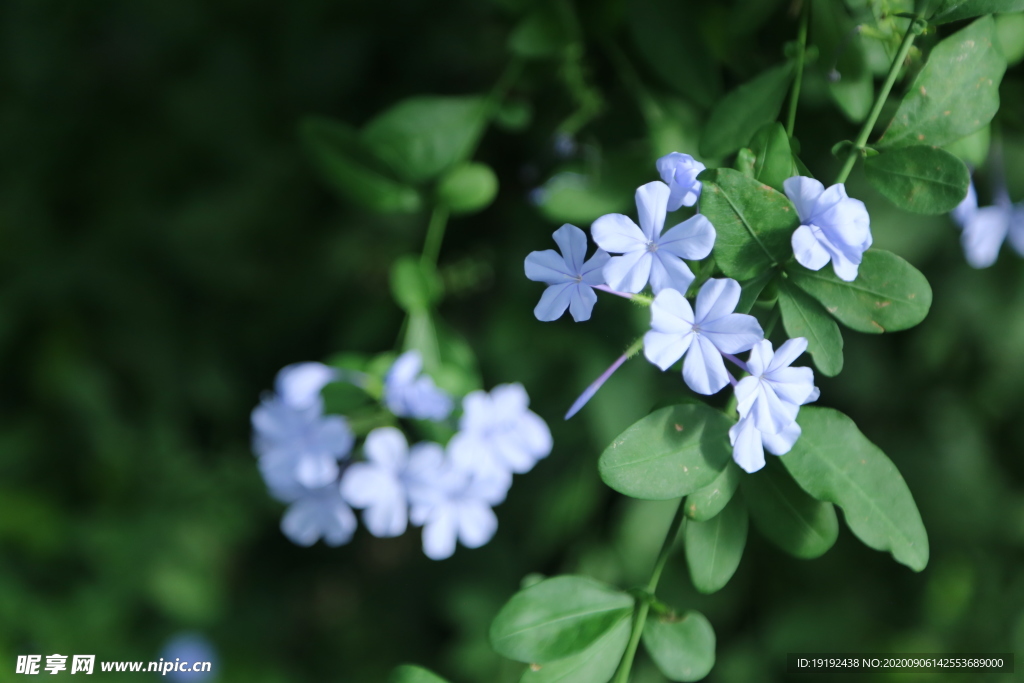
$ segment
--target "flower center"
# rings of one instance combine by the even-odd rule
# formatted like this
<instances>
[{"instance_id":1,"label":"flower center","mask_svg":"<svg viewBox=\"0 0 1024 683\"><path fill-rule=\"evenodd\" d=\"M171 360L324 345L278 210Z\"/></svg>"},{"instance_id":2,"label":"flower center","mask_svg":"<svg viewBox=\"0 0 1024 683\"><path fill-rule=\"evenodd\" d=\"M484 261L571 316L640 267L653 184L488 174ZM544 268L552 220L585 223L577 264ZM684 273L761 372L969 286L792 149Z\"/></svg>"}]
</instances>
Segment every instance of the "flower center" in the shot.
<instances>
[{"instance_id":1,"label":"flower center","mask_svg":"<svg viewBox=\"0 0 1024 683\"><path fill-rule=\"evenodd\" d=\"M653 240L649 240L646 245L646 251L650 253L656 252L658 248L658 244Z\"/></svg>"}]
</instances>

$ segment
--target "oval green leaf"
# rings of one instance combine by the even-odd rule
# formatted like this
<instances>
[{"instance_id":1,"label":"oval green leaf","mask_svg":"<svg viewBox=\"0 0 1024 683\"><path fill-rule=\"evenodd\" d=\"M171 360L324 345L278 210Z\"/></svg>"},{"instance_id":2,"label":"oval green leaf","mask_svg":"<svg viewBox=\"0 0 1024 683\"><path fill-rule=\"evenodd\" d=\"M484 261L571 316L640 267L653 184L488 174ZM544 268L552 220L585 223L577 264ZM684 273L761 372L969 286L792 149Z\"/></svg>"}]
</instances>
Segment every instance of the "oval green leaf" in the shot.
<instances>
[{"instance_id":1,"label":"oval green leaf","mask_svg":"<svg viewBox=\"0 0 1024 683\"><path fill-rule=\"evenodd\" d=\"M885 197L904 210L924 214L942 214L952 210L965 198L970 182L970 173L964 162L949 152L938 148L920 145L896 148L868 158L864 162L865 174L869 183Z\"/></svg>"},{"instance_id":2,"label":"oval green leaf","mask_svg":"<svg viewBox=\"0 0 1024 683\"><path fill-rule=\"evenodd\" d=\"M832 504L814 499L796 484L783 466L770 457L765 468L742 479L742 492L754 524L762 535L786 552L798 558L811 559L822 555L833 546L838 536L838 519Z\"/></svg>"},{"instance_id":3,"label":"oval green leaf","mask_svg":"<svg viewBox=\"0 0 1024 683\"><path fill-rule=\"evenodd\" d=\"M703 157L720 158L747 145L759 128L774 121L778 116L793 74L793 63L788 61L763 72L753 79L730 92L715 105L708 117L707 124L701 139L700 152Z\"/></svg>"},{"instance_id":4,"label":"oval green leaf","mask_svg":"<svg viewBox=\"0 0 1024 683\"><path fill-rule=\"evenodd\" d=\"M677 617L649 616L642 633L643 644L660 671L672 681L697 681L703 679L714 667L716 639L714 629L703 614L692 609Z\"/></svg>"},{"instance_id":5,"label":"oval green leaf","mask_svg":"<svg viewBox=\"0 0 1024 683\"><path fill-rule=\"evenodd\" d=\"M784 328L789 338L804 337L808 342L808 350L820 372L829 377L838 375L843 367L843 339L838 326L833 318L829 316L820 303L787 280L779 282L779 304Z\"/></svg>"},{"instance_id":6,"label":"oval green leaf","mask_svg":"<svg viewBox=\"0 0 1024 683\"><path fill-rule=\"evenodd\" d=\"M303 120L300 126L300 136L307 153L311 156L323 179L337 192L347 199L365 208L382 213L408 213L418 211L423 203L416 189L396 181L385 166L362 141L355 130L342 122L316 117L311 117Z\"/></svg>"},{"instance_id":7,"label":"oval green leaf","mask_svg":"<svg viewBox=\"0 0 1024 683\"><path fill-rule=\"evenodd\" d=\"M706 522L687 521L685 531L685 546L687 562L694 587L701 593L713 593L725 586L737 569L746 543L748 528L748 516L746 507L741 497L734 496L718 515Z\"/></svg>"},{"instance_id":8,"label":"oval green leaf","mask_svg":"<svg viewBox=\"0 0 1024 683\"><path fill-rule=\"evenodd\" d=\"M403 100L378 116L365 126L362 132L362 139L399 177L410 183L419 183L432 179L469 155L482 132L485 121L485 99L476 96L456 97L424 96Z\"/></svg>"},{"instance_id":9,"label":"oval green leaf","mask_svg":"<svg viewBox=\"0 0 1024 683\"><path fill-rule=\"evenodd\" d=\"M621 618L615 625L583 651L575 655L542 665L533 664L520 679L521 683L607 683L614 675L628 643L632 620L628 615Z\"/></svg>"},{"instance_id":10,"label":"oval green leaf","mask_svg":"<svg viewBox=\"0 0 1024 683\"><path fill-rule=\"evenodd\" d=\"M1005 60L995 44L995 25L991 16L986 16L938 43L933 49L926 64L914 80L889 126L876 146L889 148L920 144L942 146L968 135L988 124L999 108L999 86L1006 67Z\"/></svg>"},{"instance_id":11,"label":"oval green leaf","mask_svg":"<svg viewBox=\"0 0 1024 683\"><path fill-rule=\"evenodd\" d=\"M934 24L942 24L987 14L1001 14L1024 11L1024 0L946 0L940 3L930 22Z\"/></svg>"},{"instance_id":12,"label":"oval green leaf","mask_svg":"<svg viewBox=\"0 0 1024 683\"><path fill-rule=\"evenodd\" d=\"M808 493L819 500L834 503L843 509L846 522L857 538L873 549L890 552L896 560L919 572L927 565L929 554L928 538L918 510L907 484L891 460L862 434L850 418L835 410L817 407L803 407L798 418L803 433L789 453L782 457L783 464L799 485Z\"/></svg>"},{"instance_id":13,"label":"oval green leaf","mask_svg":"<svg viewBox=\"0 0 1024 683\"><path fill-rule=\"evenodd\" d=\"M750 148L756 155L754 166L754 178L780 192L783 192L783 182L787 179L798 174L795 167L789 136L781 123L775 122L760 128L751 141Z\"/></svg>"},{"instance_id":14,"label":"oval green leaf","mask_svg":"<svg viewBox=\"0 0 1024 683\"><path fill-rule=\"evenodd\" d=\"M729 462L716 479L706 486L696 491L688 496L685 507L685 512L688 518L700 522L709 520L719 514L732 498L739 485L743 473L733 462Z\"/></svg>"},{"instance_id":15,"label":"oval green leaf","mask_svg":"<svg viewBox=\"0 0 1024 683\"><path fill-rule=\"evenodd\" d=\"M690 403L662 408L636 422L616 438L600 457L599 470L601 477L608 486L628 496L649 500L658 500L678 498L700 489L714 480L732 457L728 437L730 421L720 412L702 403Z\"/></svg>"},{"instance_id":16,"label":"oval green leaf","mask_svg":"<svg viewBox=\"0 0 1024 683\"><path fill-rule=\"evenodd\" d=\"M447 683L447 681L436 675L424 668L413 665L401 665L394 670L388 680L388 683Z\"/></svg>"},{"instance_id":17,"label":"oval green leaf","mask_svg":"<svg viewBox=\"0 0 1024 683\"><path fill-rule=\"evenodd\" d=\"M437 188L437 198L455 214L463 214L479 211L490 205L498 191L498 179L494 172L487 164L472 162L458 165L443 175L439 180Z\"/></svg>"},{"instance_id":18,"label":"oval green leaf","mask_svg":"<svg viewBox=\"0 0 1024 683\"><path fill-rule=\"evenodd\" d=\"M821 271L811 271L793 264L788 271L791 281L822 304L825 310L849 328L866 333L894 332L915 326L927 316L932 300L932 292L927 280L918 270L897 255L881 250L869 250L865 252L856 281L846 282L838 278L828 264Z\"/></svg>"},{"instance_id":19,"label":"oval green leaf","mask_svg":"<svg viewBox=\"0 0 1024 683\"><path fill-rule=\"evenodd\" d=\"M716 262L726 276L739 280L754 278L773 266L786 260L791 255L790 238L800 223L795 209L786 196L765 184L732 169L720 168L705 170L699 177L703 184L699 205L700 211L711 221L717 233L714 248Z\"/></svg>"},{"instance_id":20,"label":"oval green leaf","mask_svg":"<svg viewBox=\"0 0 1024 683\"><path fill-rule=\"evenodd\" d=\"M516 593L505 605L492 623L490 630L490 641L495 651L504 656L522 662L543 664L568 657L584 650L618 623L620 619L632 613L635 601L631 596L606 585L582 576L559 576L542 581Z\"/></svg>"}]
</instances>

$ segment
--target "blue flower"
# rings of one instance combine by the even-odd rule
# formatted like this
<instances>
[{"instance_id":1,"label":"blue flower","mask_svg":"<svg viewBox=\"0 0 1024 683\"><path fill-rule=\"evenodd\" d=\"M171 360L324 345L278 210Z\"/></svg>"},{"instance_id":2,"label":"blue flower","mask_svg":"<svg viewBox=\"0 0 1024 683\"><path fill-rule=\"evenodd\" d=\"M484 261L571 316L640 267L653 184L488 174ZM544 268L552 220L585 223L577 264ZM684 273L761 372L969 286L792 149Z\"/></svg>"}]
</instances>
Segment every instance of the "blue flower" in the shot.
<instances>
[{"instance_id":1,"label":"blue flower","mask_svg":"<svg viewBox=\"0 0 1024 683\"><path fill-rule=\"evenodd\" d=\"M705 258L711 251L717 234L707 218L699 214L663 232L670 193L669 187L658 180L638 187L635 197L640 226L623 214L608 214L597 219L590 228L595 241L604 250L622 255L611 258L604 268L603 273L608 285L613 289L633 293L640 292L649 280L655 293L671 288L684 293L695 278L692 272L683 259L697 260Z\"/></svg>"},{"instance_id":2,"label":"blue flower","mask_svg":"<svg viewBox=\"0 0 1024 683\"><path fill-rule=\"evenodd\" d=\"M189 683L198 683L215 680L217 676L218 658L217 653L212 644L205 638L199 634L186 632L174 636L166 643L161 651L161 658L166 663L175 663L179 670L171 670L165 674L170 681ZM200 670L193 671L193 666L200 664ZM205 668L204 663L209 663L209 670L201 670Z\"/></svg>"},{"instance_id":3,"label":"blue flower","mask_svg":"<svg viewBox=\"0 0 1024 683\"><path fill-rule=\"evenodd\" d=\"M363 520L370 533L378 537L395 537L405 532L408 520L408 507L410 499L419 499L430 496L436 484L432 466L443 454L443 449L439 444L427 442L417 444L410 449L403 433L394 427L383 427L371 431L363 445L367 461L353 464L346 469L341 481L341 495L352 507L364 509Z\"/></svg>"},{"instance_id":4,"label":"blue flower","mask_svg":"<svg viewBox=\"0 0 1024 683\"><path fill-rule=\"evenodd\" d=\"M794 360L807 349L807 341L804 337L787 340L775 353L769 340L763 340L754 345L746 364L750 376L742 378L734 388L738 402L737 409L741 417L752 416L757 429L768 434L779 434L796 419L800 406L816 400L820 392L814 385L813 369L806 367L789 367Z\"/></svg>"},{"instance_id":5,"label":"blue flower","mask_svg":"<svg viewBox=\"0 0 1024 683\"><path fill-rule=\"evenodd\" d=\"M525 258L525 274L530 280L543 282L549 285L534 310L535 317L541 321L552 321L558 319L568 307L575 322L589 320L597 297L592 288L597 285L604 284L602 269L609 259L609 255L600 249L586 262L587 239L584 232L576 226L565 224L552 234L562 254L552 250L534 251Z\"/></svg>"},{"instance_id":6,"label":"blue flower","mask_svg":"<svg viewBox=\"0 0 1024 683\"><path fill-rule=\"evenodd\" d=\"M739 284L733 279L709 279L701 288L696 299L696 312L681 293L673 289L662 290L656 297L651 307L653 329L644 335L644 355L664 371L685 354L683 377L687 385L695 392L706 395L714 394L729 382L729 375L724 364L722 353L732 354L748 350L764 337L761 327L753 316L734 313L741 291Z\"/></svg>"},{"instance_id":7,"label":"blue flower","mask_svg":"<svg viewBox=\"0 0 1024 683\"><path fill-rule=\"evenodd\" d=\"M552 449L552 438L546 423L536 414L528 410L529 398L521 383L498 385L489 393L474 390L463 399L463 414L459 422L460 431L449 441L448 450L456 467L479 475L481 479L511 481L511 473L524 473L530 470L538 460L547 456Z\"/></svg>"},{"instance_id":8,"label":"blue flower","mask_svg":"<svg viewBox=\"0 0 1024 683\"><path fill-rule=\"evenodd\" d=\"M500 476L488 477L461 469L451 457L435 451L418 460L416 478L420 485L410 488L411 522L423 526L422 540L424 553L432 559L439 560L452 556L458 542L469 548L477 548L487 543L497 530L497 518L491 508L504 500L511 482L510 477Z\"/></svg>"},{"instance_id":9,"label":"blue flower","mask_svg":"<svg viewBox=\"0 0 1024 683\"><path fill-rule=\"evenodd\" d=\"M422 374L422 357L418 351L410 350L401 355L391 367L385 377L383 397L388 408L395 416L440 421L448 417L453 407L453 401L447 393L437 387L430 375Z\"/></svg>"},{"instance_id":10,"label":"blue flower","mask_svg":"<svg viewBox=\"0 0 1024 683\"><path fill-rule=\"evenodd\" d=\"M255 434L253 446L259 458L260 467L271 493L280 499L288 501L295 498L294 488L316 488L335 481L339 473L338 461L344 459L352 448L354 437L343 416L322 416L320 400L300 410L289 404L279 395L266 398L253 411L251 419Z\"/></svg>"},{"instance_id":11,"label":"blue flower","mask_svg":"<svg viewBox=\"0 0 1024 683\"><path fill-rule=\"evenodd\" d=\"M338 371L321 363L315 362L304 362L289 365L278 372L275 381L275 389L277 394L285 404L297 409L302 409L317 405L322 405L320 393L325 385L338 379Z\"/></svg>"},{"instance_id":12,"label":"blue flower","mask_svg":"<svg viewBox=\"0 0 1024 683\"><path fill-rule=\"evenodd\" d=\"M357 526L357 520L351 509L342 498L337 483L333 482L319 489L302 491L297 499L288 507L281 521L281 530L293 543L303 546L311 546L322 538L325 544L332 547L342 545L350 541Z\"/></svg>"},{"instance_id":13,"label":"blue flower","mask_svg":"<svg viewBox=\"0 0 1024 683\"><path fill-rule=\"evenodd\" d=\"M996 201L994 205L979 208L976 190L973 181L964 200L951 212L951 216L962 228L961 242L968 264L975 268L986 268L994 264L1004 241L1009 237L1011 244L1018 253L1024 256L1024 204L1014 206L1004 187L996 190Z\"/></svg>"},{"instance_id":14,"label":"blue flower","mask_svg":"<svg viewBox=\"0 0 1024 683\"><path fill-rule=\"evenodd\" d=\"M705 165L687 154L673 152L658 159L656 163L656 167L662 179L670 188L670 194L667 207L669 211L674 211L683 206L692 207L699 198L703 184L696 177L705 169Z\"/></svg>"},{"instance_id":15,"label":"blue flower","mask_svg":"<svg viewBox=\"0 0 1024 683\"><path fill-rule=\"evenodd\" d=\"M797 262L811 270L820 270L831 260L836 276L845 281L855 281L864 252L872 245L869 215L862 201L848 197L843 184L836 184L826 189L818 180L797 175L784 181L784 191L795 206L801 224L792 236L792 245Z\"/></svg>"},{"instance_id":16,"label":"blue flower","mask_svg":"<svg viewBox=\"0 0 1024 683\"><path fill-rule=\"evenodd\" d=\"M733 446L733 460L745 471L752 474L765 466L764 450L767 450L775 455L781 456L790 451L803 431L795 420L776 434L759 431L755 425L755 418L749 414L729 430L730 442Z\"/></svg>"}]
</instances>

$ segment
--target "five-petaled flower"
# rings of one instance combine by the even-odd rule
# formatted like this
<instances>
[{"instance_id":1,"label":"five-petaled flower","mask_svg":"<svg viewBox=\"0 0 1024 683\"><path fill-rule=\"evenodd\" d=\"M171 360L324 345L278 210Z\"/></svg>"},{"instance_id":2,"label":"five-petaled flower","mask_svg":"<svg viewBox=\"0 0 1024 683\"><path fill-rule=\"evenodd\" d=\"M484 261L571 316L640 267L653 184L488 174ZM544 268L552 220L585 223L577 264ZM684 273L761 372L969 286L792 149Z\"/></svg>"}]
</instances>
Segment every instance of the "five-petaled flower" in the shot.
<instances>
[{"instance_id":1,"label":"five-petaled flower","mask_svg":"<svg viewBox=\"0 0 1024 683\"><path fill-rule=\"evenodd\" d=\"M820 391L813 385L813 369L806 367L789 367L794 360L807 349L807 341L804 337L789 339L774 352L770 341L764 340L754 346L746 363L750 376L741 379L735 388L741 420L729 432L735 462L747 472L755 472L765 466L764 449L781 456L789 451L802 433L796 419L800 406L817 400Z\"/></svg>"},{"instance_id":2,"label":"five-petaled flower","mask_svg":"<svg viewBox=\"0 0 1024 683\"><path fill-rule=\"evenodd\" d=\"M716 237L715 229L707 218L698 214L662 233L671 192L668 186L658 180L638 187L635 196L640 226L623 214L610 214L600 217L592 224L591 231L596 243L605 251L622 254L611 258L605 266L603 272L608 285L613 289L633 293L639 292L649 280L655 294L667 289L685 292L694 279L694 275L683 259L697 260L705 258L711 251Z\"/></svg>"},{"instance_id":3,"label":"five-petaled flower","mask_svg":"<svg viewBox=\"0 0 1024 683\"><path fill-rule=\"evenodd\" d=\"M700 196L702 184L696 177L706 168L704 164L696 160L690 155L677 152L673 152L658 159L656 163L656 167L662 180L670 187L670 193L668 204L668 211L674 211L684 206L690 207L694 205Z\"/></svg>"},{"instance_id":4,"label":"five-petaled flower","mask_svg":"<svg viewBox=\"0 0 1024 683\"><path fill-rule=\"evenodd\" d=\"M843 183L835 184L826 189L818 180L802 176L795 176L784 181L784 191L795 206L801 224L792 236L792 245L797 262L811 270L820 270L831 260L836 276L845 281L855 281L864 252L871 246L872 240L869 215L862 201L848 197Z\"/></svg>"},{"instance_id":5,"label":"five-petaled flower","mask_svg":"<svg viewBox=\"0 0 1024 683\"><path fill-rule=\"evenodd\" d=\"M729 382L729 375L724 364L722 353L734 354L750 349L765 336L757 320L751 315L733 313L740 299L741 289L737 281L730 279L709 279L701 288L697 296L695 311L681 293L673 289L664 290L657 295L652 305L652 329L644 337L644 355L664 371L685 354L683 377L687 385L695 392L707 395L716 393Z\"/></svg>"},{"instance_id":6,"label":"five-petaled flower","mask_svg":"<svg viewBox=\"0 0 1024 683\"><path fill-rule=\"evenodd\" d=\"M585 321L589 319L597 297L592 288L604 283L603 269L609 259L609 255L599 248L589 260L585 260L587 245L586 234L579 228L566 223L552 234L562 254L552 250L534 251L525 258L525 274L530 280L543 282L549 285L534 310L535 317L542 322L557 320L568 307L575 322Z\"/></svg>"},{"instance_id":7,"label":"five-petaled flower","mask_svg":"<svg viewBox=\"0 0 1024 683\"><path fill-rule=\"evenodd\" d=\"M415 350L410 350L398 357L385 376L383 396L388 409L396 416L439 421L448 417L453 407L453 401L447 393L437 387L429 375L421 374L423 364L421 354Z\"/></svg>"}]
</instances>

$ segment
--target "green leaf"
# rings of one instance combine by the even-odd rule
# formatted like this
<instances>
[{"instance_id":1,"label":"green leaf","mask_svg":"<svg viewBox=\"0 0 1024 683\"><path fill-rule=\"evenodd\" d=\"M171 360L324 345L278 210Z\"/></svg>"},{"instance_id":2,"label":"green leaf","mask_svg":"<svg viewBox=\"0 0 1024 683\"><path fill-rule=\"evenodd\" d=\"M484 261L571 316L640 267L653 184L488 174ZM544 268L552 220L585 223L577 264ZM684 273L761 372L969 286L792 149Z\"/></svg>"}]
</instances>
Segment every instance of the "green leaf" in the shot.
<instances>
[{"instance_id":1,"label":"green leaf","mask_svg":"<svg viewBox=\"0 0 1024 683\"><path fill-rule=\"evenodd\" d=\"M396 668L388 679L388 683L447 683L447 681L436 675L424 668L413 665L403 665Z\"/></svg>"},{"instance_id":2,"label":"green leaf","mask_svg":"<svg viewBox=\"0 0 1024 683\"><path fill-rule=\"evenodd\" d=\"M862 122L867 116L874 101L874 90L872 74L868 67L860 35L855 23L846 10L844 3L831 0L814 0L811 13L811 34L813 42L822 51L819 63L825 70L830 93L844 115L853 122Z\"/></svg>"},{"instance_id":3,"label":"green leaf","mask_svg":"<svg viewBox=\"0 0 1024 683\"><path fill-rule=\"evenodd\" d=\"M915 145L891 150L866 159L864 163L865 174L870 184L884 196L900 208L911 212L925 214L942 214L953 210L966 195L970 181L970 173L963 161L947 151L933 147Z\"/></svg>"},{"instance_id":4,"label":"green leaf","mask_svg":"<svg viewBox=\"0 0 1024 683\"><path fill-rule=\"evenodd\" d=\"M784 192L783 183L786 179L798 174L795 167L789 136L781 123L775 122L767 125L758 130L751 141L751 149L756 155L754 167L754 177L759 181L771 187L780 192Z\"/></svg>"},{"instance_id":5,"label":"green leaf","mask_svg":"<svg viewBox=\"0 0 1024 683\"><path fill-rule=\"evenodd\" d=\"M441 176L437 188L438 199L455 214L463 214L479 211L490 205L496 195L498 187L498 180L494 172L488 165L477 162L459 164Z\"/></svg>"},{"instance_id":6,"label":"green leaf","mask_svg":"<svg viewBox=\"0 0 1024 683\"><path fill-rule=\"evenodd\" d=\"M399 257L393 262L390 272L390 283L393 297L400 307L407 312L426 310L443 296L443 284L432 267L424 267L419 258L409 255Z\"/></svg>"},{"instance_id":7,"label":"green leaf","mask_svg":"<svg viewBox=\"0 0 1024 683\"><path fill-rule=\"evenodd\" d=\"M572 656L542 665L533 664L523 675L519 683L607 683L613 676L625 651L629 638L632 620L628 614L619 619L616 624L584 650Z\"/></svg>"},{"instance_id":8,"label":"green leaf","mask_svg":"<svg viewBox=\"0 0 1024 683\"><path fill-rule=\"evenodd\" d=\"M829 316L820 303L787 280L782 280L779 287L779 304L784 328L789 338L802 337L808 339L808 350L820 372L829 377L838 375L843 367L843 338L835 320Z\"/></svg>"},{"instance_id":9,"label":"green leaf","mask_svg":"<svg viewBox=\"0 0 1024 683\"><path fill-rule=\"evenodd\" d=\"M375 118L363 128L362 138L378 157L384 160L398 176L408 182L419 183L429 180L468 157L481 135L485 121L485 99L476 96L458 97L424 96L403 100Z\"/></svg>"},{"instance_id":10,"label":"green leaf","mask_svg":"<svg viewBox=\"0 0 1024 683\"><path fill-rule=\"evenodd\" d=\"M815 498L836 504L843 509L846 523L858 538L871 548L891 552L895 559L916 571L922 570L928 562L929 548L927 534L910 491L896 467L883 452L863 435L850 418L835 410L817 407L803 407L798 418L803 433L789 453L782 457L783 464L801 487Z\"/></svg>"},{"instance_id":11,"label":"green leaf","mask_svg":"<svg viewBox=\"0 0 1024 683\"><path fill-rule=\"evenodd\" d=\"M714 481L731 457L728 436L730 421L720 412L702 403L689 403L660 409L641 419L620 434L602 454L598 463L601 477L606 484L620 493L640 499L659 500L682 497Z\"/></svg>"},{"instance_id":12,"label":"green leaf","mask_svg":"<svg viewBox=\"0 0 1024 683\"><path fill-rule=\"evenodd\" d=\"M766 287L779 272L775 270L767 270L751 279L741 282L741 294L740 299L735 310L736 313L749 313Z\"/></svg>"},{"instance_id":13,"label":"green leaf","mask_svg":"<svg viewBox=\"0 0 1024 683\"><path fill-rule=\"evenodd\" d=\"M732 498L739 485L743 472L731 461L710 484L688 495L685 508L686 516L693 520L701 522L709 520L719 514Z\"/></svg>"},{"instance_id":14,"label":"green leaf","mask_svg":"<svg viewBox=\"0 0 1024 683\"><path fill-rule=\"evenodd\" d=\"M685 542L686 557L692 581L696 589L702 593L713 593L725 586L737 569L745 546L748 529L748 514L742 498L734 496L718 515L706 522L686 521Z\"/></svg>"},{"instance_id":15,"label":"green leaf","mask_svg":"<svg viewBox=\"0 0 1024 683\"><path fill-rule=\"evenodd\" d=\"M490 641L495 651L504 656L518 661L543 664L567 657L584 650L618 623L624 617L632 613L635 601L631 596L606 585L582 576L558 576L543 581L518 592L505 605L492 623L490 630Z\"/></svg>"},{"instance_id":16,"label":"green leaf","mask_svg":"<svg viewBox=\"0 0 1024 683\"><path fill-rule=\"evenodd\" d=\"M608 213L619 213L630 210L633 195L629 189L606 182L598 182L582 174L571 172L561 172L551 177L542 187L537 189L532 196L542 214L551 221L558 223L589 224L599 217Z\"/></svg>"},{"instance_id":17,"label":"green leaf","mask_svg":"<svg viewBox=\"0 0 1024 683\"><path fill-rule=\"evenodd\" d=\"M795 208L785 195L760 182L729 168L706 169L699 176L703 186L699 204L700 210L712 223L717 233L714 248L716 262L726 276L739 280L754 278L770 268L786 260L792 253L790 243L792 233L800 224Z\"/></svg>"},{"instance_id":18,"label":"green leaf","mask_svg":"<svg viewBox=\"0 0 1024 683\"><path fill-rule=\"evenodd\" d=\"M944 147L945 150L955 155L970 166L977 167L982 167L988 157L991 139L991 125L987 125L979 130Z\"/></svg>"},{"instance_id":19,"label":"green leaf","mask_svg":"<svg viewBox=\"0 0 1024 683\"><path fill-rule=\"evenodd\" d=\"M793 75L793 64L788 61L763 72L753 79L730 92L715 105L710 114L700 145L700 152L703 157L720 158L747 145L756 131L777 118Z\"/></svg>"},{"instance_id":20,"label":"green leaf","mask_svg":"<svg viewBox=\"0 0 1024 683\"><path fill-rule=\"evenodd\" d=\"M1024 60L1024 14L1006 14L995 17L997 38L1000 51L1009 66L1014 66ZM1020 4L1024 7L1024 0Z\"/></svg>"},{"instance_id":21,"label":"green leaf","mask_svg":"<svg viewBox=\"0 0 1024 683\"><path fill-rule=\"evenodd\" d=\"M1024 11L1024 0L946 0L940 3L929 23L942 24L987 14L1007 13Z\"/></svg>"},{"instance_id":22,"label":"green leaf","mask_svg":"<svg viewBox=\"0 0 1024 683\"><path fill-rule=\"evenodd\" d=\"M899 256L886 251L872 249L865 252L857 279L852 282L845 282L836 276L829 264L819 271L811 271L794 264L788 270L792 282L819 301L829 313L849 328L866 333L896 332L915 326L927 316L932 300L932 292L926 277Z\"/></svg>"},{"instance_id":23,"label":"green leaf","mask_svg":"<svg viewBox=\"0 0 1024 683\"><path fill-rule=\"evenodd\" d=\"M703 108L711 107L721 93L721 80L719 70L699 32L687 32L688 40L680 40L679 36L691 26L692 14L690 9L673 0L634 0L628 4L628 27L637 49L650 68L665 84ZM678 68L682 64L687 64L688 68Z\"/></svg>"},{"instance_id":24,"label":"green leaf","mask_svg":"<svg viewBox=\"0 0 1024 683\"><path fill-rule=\"evenodd\" d=\"M833 546L838 536L838 519L832 504L814 499L795 483L784 467L774 457L769 457L766 466L756 473L743 477L742 484L743 496L749 509L751 518L761 534L785 551L798 558L811 559L822 555Z\"/></svg>"},{"instance_id":25,"label":"green leaf","mask_svg":"<svg viewBox=\"0 0 1024 683\"><path fill-rule=\"evenodd\" d=\"M755 167L757 156L750 148L743 147L738 151L732 167L747 177L755 178Z\"/></svg>"},{"instance_id":26,"label":"green leaf","mask_svg":"<svg viewBox=\"0 0 1024 683\"><path fill-rule=\"evenodd\" d=\"M942 146L970 134L989 123L999 108L999 86L1007 64L995 44L995 25L992 17L987 16L946 38L934 47L925 65L918 74L877 146L892 148L918 144Z\"/></svg>"},{"instance_id":27,"label":"green leaf","mask_svg":"<svg viewBox=\"0 0 1024 683\"><path fill-rule=\"evenodd\" d=\"M510 51L519 56L530 59L542 59L556 56L567 48L571 40L570 34L557 7L552 3L542 3L525 16L509 35L508 44Z\"/></svg>"},{"instance_id":28,"label":"green leaf","mask_svg":"<svg viewBox=\"0 0 1024 683\"><path fill-rule=\"evenodd\" d=\"M311 117L303 120L300 126L300 136L307 153L311 156L323 179L337 192L347 199L368 209L384 213L408 213L418 211L422 204L420 195L415 188L403 184L394 179L386 167L361 140L357 132L347 124L318 117Z\"/></svg>"},{"instance_id":29,"label":"green leaf","mask_svg":"<svg viewBox=\"0 0 1024 683\"><path fill-rule=\"evenodd\" d=\"M703 679L714 667L716 638L713 628L704 615L691 609L678 617L652 616L647 620L642 635L643 644L660 671L672 681L697 681Z\"/></svg>"}]
</instances>

